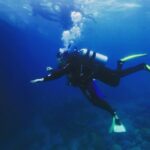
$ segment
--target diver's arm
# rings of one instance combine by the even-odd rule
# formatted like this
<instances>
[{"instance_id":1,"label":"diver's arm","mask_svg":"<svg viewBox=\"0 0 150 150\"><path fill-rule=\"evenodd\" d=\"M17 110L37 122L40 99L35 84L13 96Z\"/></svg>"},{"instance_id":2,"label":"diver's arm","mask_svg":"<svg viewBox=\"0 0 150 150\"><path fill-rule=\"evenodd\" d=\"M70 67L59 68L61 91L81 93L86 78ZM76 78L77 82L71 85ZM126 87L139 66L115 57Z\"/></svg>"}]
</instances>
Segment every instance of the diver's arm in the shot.
<instances>
[{"instance_id":1,"label":"diver's arm","mask_svg":"<svg viewBox=\"0 0 150 150\"><path fill-rule=\"evenodd\" d=\"M40 78L32 80L29 82L34 83L43 82L44 81L44 77L42 78ZM50 74L52 72L53 68L49 67L46 68L46 69L49 73Z\"/></svg>"},{"instance_id":2,"label":"diver's arm","mask_svg":"<svg viewBox=\"0 0 150 150\"><path fill-rule=\"evenodd\" d=\"M51 70L51 72L48 76L44 77L44 80L42 81L54 80L61 77L62 76L68 72L69 68L69 64L68 64L62 68L55 69Z\"/></svg>"},{"instance_id":3,"label":"diver's arm","mask_svg":"<svg viewBox=\"0 0 150 150\"><path fill-rule=\"evenodd\" d=\"M67 65L61 68L56 69L52 69L50 74L45 77L37 79L31 80L31 83L35 83L42 82L50 80L54 80L61 77L62 76L68 72L70 65L71 64L67 64Z\"/></svg>"}]
</instances>

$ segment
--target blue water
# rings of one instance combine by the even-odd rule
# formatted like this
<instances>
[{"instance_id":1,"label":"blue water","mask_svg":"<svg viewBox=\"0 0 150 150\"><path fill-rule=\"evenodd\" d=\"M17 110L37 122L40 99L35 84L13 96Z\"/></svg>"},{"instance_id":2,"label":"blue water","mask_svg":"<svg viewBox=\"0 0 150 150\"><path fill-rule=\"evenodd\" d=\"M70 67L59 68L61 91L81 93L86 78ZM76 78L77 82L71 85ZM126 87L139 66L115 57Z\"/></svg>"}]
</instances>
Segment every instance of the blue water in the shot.
<instances>
[{"instance_id":1,"label":"blue water","mask_svg":"<svg viewBox=\"0 0 150 150\"><path fill-rule=\"evenodd\" d=\"M127 128L127 132L122 134L109 134L108 130L111 124L111 118L108 113L91 105L78 88L71 87L67 85L67 81L64 77L57 80L38 84L31 84L30 80L47 75L45 68L49 66L57 67L56 53L60 47L64 47L61 38L63 30L61 23L57 23L39 15L33 15L30 11L30 1L23 0L19 2L10 0L4 1L0 0L0 65L1 69L0 74L0 147L1 150L101 150L149 150L150 144L150 89L150 75L147 71L142 71L127 77L121 80L121 84L116 88L110 87L98 81L101 90L104 94L106 99L111 105L115 107L122 121ZM88 8L88 4L85 5L85 13L92 13L96 12L99 14L92 17L97 21L86 19L83 26L81 37L75 41L75 45L80 48L86 47L109 56L108 66L114 68L118 59L127 55L137 53L146 53L150 54L150 48L149 44L150 38L150 2L147 0L143 1L137 0L125 1L117 0L109 1L96 0L89 5L93 7ZM127 62L126 67L132 66L142 62L150 63L150 56L149 56ZM52 5L56 1L51 1Z\"/></svg>"}]
</instances>

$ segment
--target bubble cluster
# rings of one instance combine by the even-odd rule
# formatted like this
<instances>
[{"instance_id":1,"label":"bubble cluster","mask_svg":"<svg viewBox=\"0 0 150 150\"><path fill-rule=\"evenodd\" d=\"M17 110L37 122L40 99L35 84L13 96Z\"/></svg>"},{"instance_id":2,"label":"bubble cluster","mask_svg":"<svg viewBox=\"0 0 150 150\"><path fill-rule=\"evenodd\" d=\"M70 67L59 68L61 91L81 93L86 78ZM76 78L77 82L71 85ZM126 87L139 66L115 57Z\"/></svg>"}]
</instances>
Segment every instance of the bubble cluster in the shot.
<instances>
[{"instance_id":1,"label":"bubble cluster","mask_svg":"<svg viewBox=\"0 0 150 150\"><path fill-rule=\"evenodd\" d=\"M80 38L82 30L83 24L83 14L82 16L81 12L72 11L70 16L73 23L73 26L68 30L63 31L62 36L62 38L61 38L63 42L63 46L66 48L68 48L70 44L73 44L76 40Z\"/></svg>"}]
</instances>

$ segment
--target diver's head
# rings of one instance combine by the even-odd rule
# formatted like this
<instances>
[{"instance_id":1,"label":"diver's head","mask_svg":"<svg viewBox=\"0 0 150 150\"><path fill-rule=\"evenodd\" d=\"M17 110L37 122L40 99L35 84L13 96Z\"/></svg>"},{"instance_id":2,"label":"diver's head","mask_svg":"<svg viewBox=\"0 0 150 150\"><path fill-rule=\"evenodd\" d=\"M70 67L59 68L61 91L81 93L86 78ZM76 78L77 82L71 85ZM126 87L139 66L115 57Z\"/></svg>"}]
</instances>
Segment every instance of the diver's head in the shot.
<instances>
[{"instance_id":1,"label":"diver's head","mask_svg":"<svg viewBox=\"0 0 150 150\"><path fill-rule=\"evenodd\" d=\"M64 48L60 48L56 56L59 63L62 64L64 63L68 54L68 49Z\"/></svg>"}]
</instances>

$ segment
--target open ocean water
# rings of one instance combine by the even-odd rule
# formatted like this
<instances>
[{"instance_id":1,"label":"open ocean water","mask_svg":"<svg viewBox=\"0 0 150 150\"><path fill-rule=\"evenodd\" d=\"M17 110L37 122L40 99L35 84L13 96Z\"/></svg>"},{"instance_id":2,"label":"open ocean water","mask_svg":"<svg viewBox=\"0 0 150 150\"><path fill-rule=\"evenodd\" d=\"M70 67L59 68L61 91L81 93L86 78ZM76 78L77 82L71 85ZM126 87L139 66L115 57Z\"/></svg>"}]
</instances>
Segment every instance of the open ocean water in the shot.
<instances>
[{"instance_id":1,"label":"open ocean water","mask_svg":"<svg viewBox=\"0 0 150 150\"><path fill-rule=\"evenodd\" d=\"M79 89L68 85L65 77L52 81L36 84L31 84L30 81L36 78L45 76L47 74L46 69L47 66L57 67L56 54L59 48L63 48L70 43L79 48L88 48L100 53L107 55L109 58L108 66L115 69L117 60L127 55L141 53L146 53L149 55L126 62L125 67L133 66L142 62L150 63L150 0L66 0L0 0L0 150L150 150L150 72L142 71L124 78L121 80L121 84L115 88L110 87L98 81L99 87L103 93L106 99L117 111L122 121L127 129L126 133L117 134L108 132L112 119L108 113L100 109L95 107L84 97ZM71 20L71 12L78 12L77 17Z\"/></svg>"}]
</instances>

